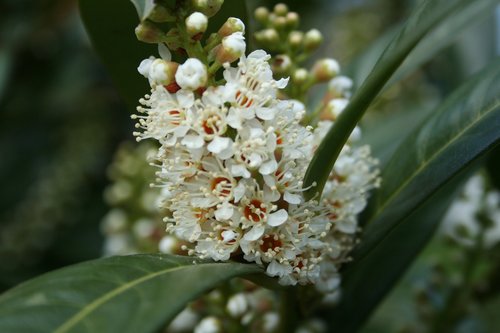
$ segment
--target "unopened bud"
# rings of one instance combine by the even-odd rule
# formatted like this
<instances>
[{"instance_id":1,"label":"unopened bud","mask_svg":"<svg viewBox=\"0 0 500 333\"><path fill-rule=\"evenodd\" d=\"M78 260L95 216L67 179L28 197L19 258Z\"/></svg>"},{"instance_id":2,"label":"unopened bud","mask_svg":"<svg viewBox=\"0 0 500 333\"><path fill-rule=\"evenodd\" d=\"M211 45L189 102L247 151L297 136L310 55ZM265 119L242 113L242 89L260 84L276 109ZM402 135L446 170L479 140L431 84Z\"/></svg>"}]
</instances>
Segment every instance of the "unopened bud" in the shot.
<instances>
[{"instance_id":1,"label":"unopened bud","mask_svg":"<svg viewBox=\"0 0 500 333\"><path fill-rule=\"evenodd\" d=\"M242 32L236 32L232 34L223 38L221 44L216 49L216 58L219 63L232 62L240 58L244 54L246 49L246 45L244 37Z\"/></svg>"},{"instance_id":2,"label":"unopened bud","mask_svg":"<svg viewBox=\"0 0 500 333\"><path fill-rule=\"evenodd\" d=\"M226 21L218 31L219 36L221 37L225 37L230 35L233 33L237 32L241 32L244 34L245 30L245 26L243 22L239 19L234 17L229 17Z\"/></svg>"},{"instance_id":3,"label":"unopened bud","mask_svg":"<svg viewBox=\"0 0 500 333\"><path fill-rule=\"evenodd\" d=\"M195 327L193 332L196 333L217 333L221 332L221 324L219 320L215 317L211 316L212 317L207 317L200 321L196 327Z\"/></svg>"},{"instance_id":4,"label":"unopened bud","mask_svg":"<svg viewBox=\"0 0 500 333\"><path fill-rule=\"evenodd\" d=\"M220 9L222 5L224 2L224 0L191 0L193 6L195 10L201 12L207 16L207 17L211 17L215 15Z\"/></svg>"},{"instance_id":5,"label":"unopened bud","mask_svg":"<svg viewBox=\"0 0 500 333\"><path fill-rule=\"evenodd\" d=\"M328 120L335 121L344 109L345 109L349 102L347 99L339 98L335 99L333 99L329 101L327 105L321 114L320 119L323 120Z\"/></svg>"},{"instance_id":6,"label":"unopened bud","mask_svg":"<svg viewBox=\"0 0 500 333\"><path fill-rule=\"evenodd\" d=\"M273 21L273 25L276 29L281 30L287 27L287 22L286 18L281 16L277 16Z\"/></svg>"},{"instance_id":7,"label":"unopened bud","mask_svg":"<svg viewBox=\"0 0 500 333\"><path fill-rule=\"evenodd\" d=\"M193 36L204 33L206 31L208 24L208 20L207 16L200 12L194 12L185 19L186 28L189 35Z\"/></svg>"},{"instance_id":8,"label":"unopened bud","mask_svg":"<svg viewBox=\"0 0 500 333\"><path fill-rule=\"evenodd\" d=\"M155 4L154 8L152 9L147 18L152 21L155 22L160 23L169 22L173 22L176 20L176 16L172 11L172 10L160 4Z\"/></svg>"},{"instance_id":9,"label":"unopened bud","mask_svg":"<svg viewBox=\"0 0 500 333\"><path fill-rule=\"evenodd\" d=\"M351 94L350 92L352 88L353 84L353 81L349 78L345 76L338 76L329 81L328 90L331 95L332 93L332 97L336 98L341 97L349 98Z\"/></svg>"},{"instance_id":10,"label":"unopened bud","mask_svg":"<svg viewBox=\"0 0 500 333\"><path fill-rule=\"evenodd\" d=\"M301 84L305 83L308 79L309 74L307 70L302 68L298 69L293 73L292 78L293 82L297 84Z\"/></svg>"},{"instance_id":11,"label":"unopened bud","mask_svg":"<svg viewBox=\"0 0 500 333\"><path fill-rule=\"evenodd\" d=\"M154 24L148 21L143 21L135 28L135 32L137 39L143 42L150 43L159 43L163 40L165 36L164 32L160 29Z\"/></svg>"},{"instance_id":12,"label":"unopened bud","mask_svg":"<svg viewBox=\"0 0 500 333\"><path fill-rule=\"evenodd\" d=\"M159 250L161 253L172 254L176 254L179 252L180 248L178 239L176 237L169 235L167 235L162 238L159 243Z\"/></svg>"},{"instance_id":13,"label":"unopened bud","mask_svg":"<svg viewBox=\"0 0 500 333\"><path fill-rule=\"evenodd\" d=\"M288 12L288 7L286 4L282 3L279 3L275 5L274 9L274 13L279 16L285 16Z\"/></svg>"},{"instance_id":14,"label":"unopened bud","mask_svg":"<svg viewBox=\"0 0 500 333\"><path fill-rule=\"evenodd\" d=\"M304 39L304 46L307 51L311 51L319 47L323 40L323 37L320 31L316 29L311 29L305 34Z\"/></svg>"},{"instance_id":15,"label":"unopened bud","mask_svg":"<svg viewBox=\"0 0 500 333\"><path fill-rule=\"evenodd\" d=\"M299 24L300 19L298 14L295 12L289 12L286 16L286 21L287 27L292 29L297 27Z\"/></svg>"},{"instance_id":16,"label":"unopened bud","mask_svg":"<svg viewBox=\"0 0 500 333\"><path fill-rule=\"evenodd\" d=\"M263 24L267 23L269 16L269 10L265 7L259 7L255 10L254 15L257 21Z\"/></svg>"},{"instance_id":17,"label":"unopened bud","mask_svg":"<svg viewBox=\"0 0 500 333\"><path fill-rule=\"evenodd\" d=\"M243 293L238 293L229 298L226 308L229 314L233 317L238 317L242 315L247 311L248 305L247 299Z\"/></svg>"},{"instance_id":18,"label":"unopened bud","mask_svg":"<svg viewBox=\"0 0 500 333\"><path fill-rule=\"evenodd\" d=\"M300 31L291 31L288 37L288 41L291 47L295 49L299 48L302 44L304 39L304 33Z\"/></svg>"},{"instance_id":19,"label":"unopened bud","mask_svg":"<svg viewBox=\"0 0 500 333\"><path fill-rule=\"evenodd\" d=\"M172 50L173 51L178 51L181 47L180 36L179 32L177 28L171 28L167 33L165 38L168 49Z\"/></svg>"},{"instance_id":20,"label":"unopened bud","mask_svg":"<svg viewBox=\"0 0 500 333\"><path fill-rule=\"evenodd\" d=\"M176 82L181 88L191 90L195 90L206 85L207 81L207 68L201 61L196 58L188 58L183 64L178 67L175 77Z\"/></svg>"},{"instance_id":21,"label":"unopened bud","mask_svg":"<svg viewBox=\"0 0 500 333\"><path fill-rule=\"evenodd\" d=\"M328 58L317 61L312 70L316 82L325 82L330 80L337 75L340 71L340 67L337 61L333 60L335 59Z\"/></svg>"},{"instance_id":22,"label":"unopened bud","mask_svg":"<svg viewBox=\"0 0 500 333\"><path fill-rule=\"evenodd\" d=\"M282 55L277 55L274 59L272 66L273 73L280 74L285 74L290 70L292 63L290 58L288 55L280 54Z\"/></svg>"},{"instance_id":23,"label":"unopened bud","mask_svg":"<svg viewBox=\"0 0 500 333\"><path fill-rule=\"evenodd\" d=\"M269 46L275 45L280 42L279 41L279 36L278 32L274 29L263 29L265 30L258 31L255 35L256 41L264 45Z\"/></svg>"},{"instance_id":24,"label":"unopened bud","mask_svg":"<svg viewBox=\"0 0 500 333\"><path fill-rule=\"evenodd\" d=\"M155 59L149 66L148 78L151 86L160 85L168 85L175 81L175 75L179 64L174 62L168 61L161 59Z\"/></svg>"}]
</instances>

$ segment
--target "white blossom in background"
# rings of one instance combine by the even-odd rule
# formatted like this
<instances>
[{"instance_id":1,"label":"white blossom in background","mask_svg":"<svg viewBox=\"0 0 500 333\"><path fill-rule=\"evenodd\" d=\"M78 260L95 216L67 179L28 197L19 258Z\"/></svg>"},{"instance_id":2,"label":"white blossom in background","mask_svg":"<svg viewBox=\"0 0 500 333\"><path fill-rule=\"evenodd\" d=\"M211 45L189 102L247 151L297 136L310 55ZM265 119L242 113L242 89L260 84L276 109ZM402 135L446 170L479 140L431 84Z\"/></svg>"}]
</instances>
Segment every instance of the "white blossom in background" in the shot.
<instances>
[{"instance_id":1,"label":"white blossom in background","mask_svg":"<svg viewBox=\"0 0 500 333\"><path fill-rule=\"evenodd\" d=\"M484 232L484 245L489 248L495 246L500 240L500 192L492 189L487 189L485 178L480 174L476 174L467 181L461 194L457 197L448 210L442 224L442 231L447 235L459 243L465 246L472 246L476 244L479 233Z\"/></svg>"},{"instance_id":2,"label":"white blossom in background","mask_svg":"<svg viewBox=\"0 0 500 333\"><path fill-rule=\"evenodd\" d=\"M224 64L224 84L207 87L203 93L195 90L207 84L206 66L193 57L178 67L174 82L180 88L173 92L163 85L152 84L151 94L140 101L137 127L142 131L135 133L139 140L150 138L157 140L161 146L156 155L159 184L167 195L162 201L163 208L171 212L166 219L168 232L193 245L185 248L191 255L216 260L227 260L236 255L241 255L245 260L264 265L269 276L276 276L283 285L318 283L318 288L326 294L334 292L340 281L337 268L346 258L358 231L357 214L365 207L368 193L378 182L376 164L367 147L356 148L346 145L341 153L320 200L304 201L302 180L311 158L324 135L348 103L350 85L347 79L332 81L331 88L339 90L332 100L330 116L320 122L316 130L300 124L306 112L304 105L296 100L278 100L279 90L287 87L288 79L274 80L267 53L261 49L244 56L246 47L242 32L237 31L225 36L215 54L222 60L240 57L236 67ZM317 71L322 80L338 74L339 66L333 59L323 61ZM227 311L238 316L245 305L240 297L229 302ZM156 60L147 58L138 69L145 74ZM162 252L169 252L172 240L163 239ZM227 24L240 28L239 21L233 20ZM360 133L358 129L352 136L359 137ZM202 325L198 330L210 331Z\"/></svg>"}]
</instances>

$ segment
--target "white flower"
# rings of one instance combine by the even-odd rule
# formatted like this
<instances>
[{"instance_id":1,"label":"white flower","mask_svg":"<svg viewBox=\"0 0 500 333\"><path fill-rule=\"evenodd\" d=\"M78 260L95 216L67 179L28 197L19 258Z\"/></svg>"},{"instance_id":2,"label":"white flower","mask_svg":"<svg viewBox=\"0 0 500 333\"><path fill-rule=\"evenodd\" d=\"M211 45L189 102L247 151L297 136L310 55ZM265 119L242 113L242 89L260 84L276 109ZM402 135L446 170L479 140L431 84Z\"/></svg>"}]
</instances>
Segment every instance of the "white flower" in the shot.
<instances>
[{"instance_id":1,"label":"white flower","mask_svg":"<svg viewBox=\"0 0 500 333\"><path fill-rule=\"evenodd\" d=\"M226 307L229 314L234 317L238 317L242 315L247 311L248 307L248 303L245 294L241 293L239 293L232 296L231 297L228 301Z\"/></svg>"},{"instance_id":2,"label":"white flower","mask_svg":"<svg viewBox=\"0 0 500 333\"><path fill-rule=\"evenodd\" d=\"M188 58L183 64L178 67L175 77L176 82L181 88L191 90L195 90L206 85L207 81L207 70L205 65L199 60L195 58Z\"/></svg>"},{"instance_id":3,"label":"white flower","mask_svg":"<svg viewBox=\"0 0 500 333\"><path fill-rule=\"evenodd\" d=\"M186 308L177 315L168 327L168 330L175 333L178 332L183 332L192 330L194 328L195 324L198 319L198 315L192 310L188 307Z\"/></svg>"},{"instance_id":4,"label":"white flower","mask_svg":"<svg viewBox=\"0 0 500 333\"><path fill-rule=\"evenodd\" d=\"M221 332L221 325L219 321L216 317L205 317L194 329L194 333L217 333Z\"/></svg>"}]
</instances>

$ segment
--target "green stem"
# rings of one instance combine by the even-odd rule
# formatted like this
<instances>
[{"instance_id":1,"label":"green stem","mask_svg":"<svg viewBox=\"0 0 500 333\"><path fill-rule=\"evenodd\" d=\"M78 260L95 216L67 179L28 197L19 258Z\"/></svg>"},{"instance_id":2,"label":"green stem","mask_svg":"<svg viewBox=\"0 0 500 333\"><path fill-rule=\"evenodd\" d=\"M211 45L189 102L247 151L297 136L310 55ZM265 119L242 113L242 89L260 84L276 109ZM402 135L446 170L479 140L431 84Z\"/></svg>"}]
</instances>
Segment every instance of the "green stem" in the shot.
<instances>
[{"instance_id":1,"label":"green stem","mask_svg":"<svg viewBox=\"0 0 500 333\"><path fill-rule=\"evenodd\" d=\"M295 288L287 288L281 292L280 299L280 328L279 333L288 333L293 332L296 330L300 315L298 307L299 303Z\"/></svg>"}]
</instances>

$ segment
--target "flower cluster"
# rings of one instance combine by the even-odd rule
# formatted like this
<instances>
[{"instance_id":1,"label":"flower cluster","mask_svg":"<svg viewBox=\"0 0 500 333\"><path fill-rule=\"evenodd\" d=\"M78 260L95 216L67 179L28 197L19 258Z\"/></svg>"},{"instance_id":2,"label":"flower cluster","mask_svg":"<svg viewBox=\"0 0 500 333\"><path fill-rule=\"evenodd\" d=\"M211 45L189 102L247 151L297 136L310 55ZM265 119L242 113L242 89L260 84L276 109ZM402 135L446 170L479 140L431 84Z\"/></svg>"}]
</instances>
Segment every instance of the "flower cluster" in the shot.
<instances>
[{"instance_id":1,"label":"flower cluster","mask_svg":"<svg viewBox=\"0 0 500 333\"><path fill-rule=\"evenodd\" d=\"M316 283L319 290L326 293L334 291L338 285L338 265L346 260L358 230L356 215L365 207L367 193L377 182L377 172L368 148L344 147L321 198L317 195L313 200L305 201L303 178L316 148L324 135L348 102L350 80L336 76L340 69L336 61L329 59L318 62L313 71L322 78L311 82L332 80L325 110L317 127L304 126L306 111L303 103L285 96L302 96L309 85L294 95L288 84L288 78L274 79L269 54L259 49L245 56L244 25L238 18L229 18L217 32L211 34L203 48L199 41L207 26L207 16L201 12L186 11L184 23L164 34L143 26L138 28L137 35L149 40L153 34L159 39L159 58L151 57L142 61L138 69L149 81L152 92L141 99L136 116L137 140L154 139L160 144L156 155L157 183L162 192L162 208L166 210L167 231L193 245L183 248L191 255L216 260L241 259L265 266L268 275L277 276L283 285ZM169 48L178 53L185 49L190 57L182 64L172 61ZM284 6L276 6L276 17L295 17ZM223 68L222 80L215 74ZM359 136L359 130L353 134L353 141ZM189 39L183 44L182 36Z\"/></svg>"},{"instance_id":2,"label":"flower cluster","mask_svg":"<svg viewBox=\"0 0 500 333\"><path fill-rule=\"evenodd\" d=\"M488 190L486 179L480 174L476 174L467 181L461 194L453 203L450 207L444 219L442 228L444 233L460 244L470 247L474 245L479 241L479 237L487 248L492 248L500 242L500 192L492 189Z\"/></svg>"}]
</instances>

